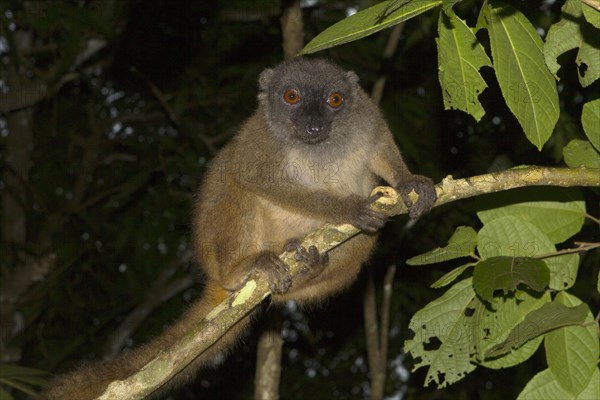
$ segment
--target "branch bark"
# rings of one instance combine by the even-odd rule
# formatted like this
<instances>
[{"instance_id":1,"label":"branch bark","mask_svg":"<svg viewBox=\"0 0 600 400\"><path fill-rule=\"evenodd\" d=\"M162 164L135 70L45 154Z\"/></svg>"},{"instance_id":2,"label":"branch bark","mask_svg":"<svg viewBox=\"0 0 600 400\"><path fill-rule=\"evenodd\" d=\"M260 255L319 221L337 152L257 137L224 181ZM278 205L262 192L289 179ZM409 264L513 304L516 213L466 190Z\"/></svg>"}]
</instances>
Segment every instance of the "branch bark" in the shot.
<instances>
[{"instance_id":1,"label":"branch bark","mask_svg":"<svg viewBox=\"0 0 600 400\"><path fill-rule=\"evenodd\" d=\"M376 400L383 399L387 367L387 356L389 325L389 319L393 281L396 269L396 265L390 265L386 271L383 287L384 291L381 308L381 316L378 321L377 313L375 285L371 276L367 283L367 288L364 296L363 311L365 322L365 326L368 358L371 375L371 389L370 400Z\"/></svg>"},{"instance_id":2,"label":"branch bark","mask_svg":"<svg viewBox=\"0 0 600 400\"><path fill-rule=\"evenodd\" d=\"M281 337L282 323L281 315L273 316L269 327L262 332L258 343L255 376L254 387L255 385L254 396L254 400L263 400L261 399L275 400L279 399L279 385L281 373L281 360L283 341Z\"/></svg>"},{"instance_id":3,"label":"branch bark","mask_svg":"<svg viewBox=\"0 0 600 400\"><path fill-rule=\"evenodd\" d=\"M296 56L303 47L304 41L304 36L302 14L302 10L300 4L300 0L282 0L282 7L281 25L282 29L282 45L284 53L284 60L289 60Z\"/></svg>"},{"instance_id":4,"label":"branch bark","mask_svg":"<svg viewBox=\"0 0 600 400\"><path fill-rule=\"evenodd\" d=\"M249 278L245 285L227 298L172 347L160 353L139 371L126 379L112 382L98 399L105 400L117 398L124 400L140 399L150 394L180 371L195 358L219 339L232 326L270 295L267 279L259 272L255 272ZM462 179L453 179L450 175L436 186L438 197L437 206L451 202L476 196L526 186L600 186L600 169L589 169L547 168L534 166L514 169ZM306 247L314 245L322 252L330 250L359 233L359 229L349 224L335 225L327 224L319 229L307 235L301 243ZM407 213L407 209L395 190L389 187L377 187L373 191L385 194L372 206L390 216ZM287 252L280 255L281 260L290 266L290 272L293 279L302 271L302 264L294 259L294 253ZM418 196L414 194L413 202Z\"/></svg>"}]
</instances>

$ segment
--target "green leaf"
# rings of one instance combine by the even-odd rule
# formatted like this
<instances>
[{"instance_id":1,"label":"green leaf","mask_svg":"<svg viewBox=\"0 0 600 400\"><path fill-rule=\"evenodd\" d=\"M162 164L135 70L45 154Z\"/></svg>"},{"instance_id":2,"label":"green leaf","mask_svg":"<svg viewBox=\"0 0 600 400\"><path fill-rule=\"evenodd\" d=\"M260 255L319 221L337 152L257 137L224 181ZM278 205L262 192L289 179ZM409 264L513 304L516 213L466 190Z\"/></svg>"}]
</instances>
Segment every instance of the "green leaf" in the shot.
<instances>
[{"instance_id":1,"label":"green leaf","mask_svg":"<svg viewBox=\"0 0 600 400\"><path fill-rule=\"evenodd\" d=\"M592 144L596 149L596 150L600 151L600 99L596 99L596 100L588 102L583 106L581 119L584 131ZM600 15L600 11L596 13Z\"/></svg>"},{"instance_id":2,"label":"green leaf","mask_svg":"<svg viewBox=\"0 0 600 400\"><path fill-rule=\"evenodd\" d=\"M549 270L544 261L538 259L528 258L516 258L504 256L488 258L480 262L476 265L473 273L473 282L476 293L484 300L488 302L492 302L495 290L502 290L505 295L512 291L516 291L519 284L523 283L532 289L538 292L542 292L548 285L550 278Z\"/></svg>"},{"instance_id":3,"label":"green leaf","mask_svg":"<svg viewBox=\"0 0 600 400\"><path fill-rule=\"evenodd\" d=\"M543 336L539 336L531 339L526 342L519 347L508 352L498 357L486 359L477 363L485 368L494 369L500 369L509 368L527 361L539 348L543 340Z\"/></svg>"},{"instance_id":4,"label":"green leaf","mask_svg":"<svg viewBox=\"0 0 600 400\"><path fill-rule=\"evenodd\" d=\"M558 56L572 49L579 47L582 41L580 26L581 12L581 4L580 0L567 0L562 7L561 12L561 20L551 26L546 37L546 41L543 50L546 64L551 72L558 78L556 74L560 67L557 61Z\"/></svg>"},{"instance_id":5,"label":"green leaf","mask_svg":"<svg viewBox=\"0 0 600 400\"><path fill-rule=\"evenodd\" d=\"M522 323L528 314L532 311L538 309L551 300L549 292L547 292L540 296L534 296L521 290L513 296L500 297L494 298L492 305L481 302L475 309L472 336L477 350L473 361L487 368L497 369L510 367L523 362L530 358L538 348L543 338L539 337L528 341L518 348L494 359L485 359L485 353L492 347L506 340L518 324Z\"/></svg>"},{"instance_id":6,"label":"green leaf","mask_svg":"<svg viewBox=\"0 0 600 400\"><path fill-rule=\"evenodd\" d=\"M462 1L463 0L443 0L442 3L442 8L445 13L452 12L452 7L456 4Z\"/></svg>"},{"instance_id":7,"label":"green leaf","mask_svg":"<svg viewBox=\"0 0 600 400\"><path fill-rule=\"evenodd\" d=\"M594 9L590 6L586 4L581 4L582 8L583 14L587 22L591 24L596 28L600 29L600 11Z\"/></svg>"},{"instance_id":8,"label":"green leaf","mask_svg":"<svg viewBox=\"0 0 600 400\"><path fill-rule=\"evenodd\" d=\"M495 219L485 225L478 233L478 251L483 259L501 256L520 257L532 257L544 254L553 253L557 250L554 245L541 230L532 224L512 216L507 216ZM579 257L576 253L546 258L544 260L550 271L550 277L549 288L556 290L564 290L572 286L577 275Z\"/></svg>"},{"instance_id":9,"label":"green leaf","mask_svg":"<svg viewBox=\"0 0 600 400\"><path fill-rule=\"evenodd\" d=\"M600 398L600 371L597 367L587 387L578 396L574 397L564 390L562 388L551 371L547 369L534 376L519 395L517 400L563 400L567 399L580 400L588 400Z\"/></svg>"},{"instance_id":10,"label":"green leaf","mask_svg":"<svg viewBox=\"0 0 600 400\"><path fill-rule=\"evenodd\" d=\"M563 389L575 397L586 388L596 368L596 364L600 355L600 350L596 328L593 317L588 307L577 298L565 292L560 292L554 301L569 307L584 306L587 310L584 322L585 326L569 326L549 332L545 338L546 356L549 368Z\"/></svg>"},{"instance_id":11,"label":"green leaf","mask_svg":"<svg viewBox=\"0 0 600 400\"><path fill-rule=\"evenodd\" d=\"M554 194L565 197L559 201L525 201L478 212L477 215L485 225L495 219L506 216L513 216L530 223L534 225L538 228L554 243L561 243L580 231L583 225L586 210L584 200L579 197L574 199L571 191L560 191Z\"/></svg>"},{"instance_id":12,"label":"green leaf","mask_svg":"<svg viewBox=\"0 0 600 400\"><path fill-rule=\"evenodd\" d=\"M428 252L411 258L406 261L408 265L421 265L437 263L458 258L472 256L477 243L477 234L473 228L466 226L459 226L448 241L448 245L442 248L438 247Z\"/></svg>"},{"instance_id":13,"label":"green leaf","mask_svg":"<svg viewBox=\"0 0 600 400\"><path fill-rule=\"evenodd\" d=\"M558 119L559 113L558 97L555 80L545 64L542 49L542 41L535 29L524 15L510 6L506 5L497 6L489 3L484 9L484 13L489 33L494 67L503 96L510 110L516 117L522 127L527 138L540 150L551 134Z\"/></svg>"},{"instance_id":14,"label":"green leaf","mask_svg":"<svg viewBox=\"0 0 600 400\"><path fill-rule=\"evenodd\" d=\"M576 58L576 63L578 67L578 75L580 83L583 87L587 87L600 78L600 31L588 24L584 24L582 28L583 32L582 35L584 39L581 45Z\"/></svg>"},{"instance_id":15,"label":"green leaf","mask_svg":"<svg viewBox=\"0 0 600 400\"><path fill-rule=\"evenodd\" d=\"M438 48L438 74L443 96L445 110L457 109L472 115L478 122L485 113L477 97L488 87L479 73L479 68L492 65L482 46L472 31L462 19L458 18L450 8L445 12L440 12L438 26L439 38L435 38Z\"/></svg>"},{"instance_id":16,"label":"green leaf","mask_svg":"<svg viewBox=\"0 0 600 400\"><path fill-rule=\"evenodd\" d=\"M370 35L381 30L405 21L441 4L442 0L432 1L407 0L399 2L400 6L388 8L393 1L384 1L344 19L323 31L307 44L300 53L300 55L313 53L328 48L350 42Z\"/></svg>"},{"instance_id":17,"label":"green leaf","mask_svg":"<svg viewBox=\"0 0 600 400\"><path fill-rule=\"evenodd\" d=\"M450 271L444 275L431 285L431 288L437 289L446 286L451 283L459 277L464 271L470 267L475 265L477 263L468 263Z\"/></svg>"},{"instance_id":18,"label":"green leaf","mask_svg":"<svg viewBox=\"0 0 600 400\"><path fill-rule=\"evenodd\" d=\"M587 168L600 168L600 154L595 149L589 141L573 139L563 149L563 155L565 163L571 168L575 168L583 166Z\"/></svg>"},{"instance_id":19,"label":"green leaf","mask_svg":"<svg viewBox=\"0 0 600 400\"><path fill-rule=\"evenodd\" d=\"M580 82L584 87L588 86L600 77L600 33L591 25L586 22L582 14L582 6L586 14L589 12L585 9L590 7L581 4L583 3L579 0L567 0L561 10L561 20L550 27L544 47L544 54L546 63L551 72L556 75L560 67L556 60L558 56L572 49L579 48L575 63L579 66L578 73Z\"/></svg>"},{"instance_id":20,"label":"green leaf","mask_svg":"<svg viewBox=\"0 0 600 400\"><path fill-rule=\"evenodd\" d=\"M415 361L414 370L423 367L429 366L424 385L428 386L432 381L441 387L451 384L461 379L476 367L470 361L471 344L469 342L469 335L463 330L471 324L471 319L466 311L471 302L476 300L471 279L466 279L457 283L439 298L433 301L415 314L410 322L409 327L415 334L414 338L405 341L405 351L410 352Z\"/></svg>"},{"instance_id":21,"label":"green leaf","mask_svg":"<svg viewBox=\"0 0 600 400\"><path fill-rule=\"evenodd\" d=\"M486 357L495 357L503 354L522 345L529 340L542 335L550 331L570 325L582 325L586 319L589 308L584 304L574 307L568 307L555 301L544 304L542 307L529 313L522 322L514 327L506 340L501 343L490 348L486 353Z\"/></svg>"}]
</instances>

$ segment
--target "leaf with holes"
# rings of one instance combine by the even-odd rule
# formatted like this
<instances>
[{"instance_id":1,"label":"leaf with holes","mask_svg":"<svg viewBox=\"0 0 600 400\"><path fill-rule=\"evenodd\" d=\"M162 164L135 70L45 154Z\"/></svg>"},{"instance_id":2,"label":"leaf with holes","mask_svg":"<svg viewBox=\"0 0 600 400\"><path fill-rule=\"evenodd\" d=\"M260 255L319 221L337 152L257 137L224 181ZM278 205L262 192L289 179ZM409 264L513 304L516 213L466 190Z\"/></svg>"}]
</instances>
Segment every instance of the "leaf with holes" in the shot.
<instances>
[{"instance_id":1,"label":"leaf with holes","mask_svg":"<svg viewBox=\"0 0 600 400\"><path fill-rule=\"evenodd\" d=\"M477 249L483 259L501 256L520 257L532 257L556 252L555 246L541 230L532 224L514 216L508 216L495 219L485 224L478 234L478 242ZM572 286L577 276L579 257L576 253L550 257L543 259L550 272L550 281L548 286L555 290L564 290Z\"/></svg>"},{"instance_id":2,"label":"leaf with holes","mask_svg":"<svg viewBox=\"0 0 600 400\"><path fill-rule=\"evenodd\" d=\"M472 336L476 352L473 357L473 361L482 366L493 369L507 368L523 362L530 358L538 348L542 341L542 337L532 339L517 348L498 357L490 359L485 357L486 352L494 346L508 339L516 326L523 322L526 317L530 312L539 308L551 301L550 293L546 292L541 295L532 295L522 290L513 295L504 297L496 297L491 304L480 301L473 314L474 322L472 326Z\"/></svg>"},{"instance_id":3,"label":"leaf with holes","mask_svg":"<svg viewBox=\"0 0 600 400\"><path fill-rule=\"evenodd\" d=\"M439 36L436 40L438 51L438 76L442 90L445 110L457 109L469 114L479 121L485 112L477 97L488 87L478 70L484 66L491 66L491 62L475 35L463 20L457 17L452 10L448 8L447 12L440 12L438 27Z\"/></svg>"},{"instance_id":4,"label":"leaf with holes","mask_svg":"<svg viewBox=\"0 0 600 400\"><path fill-rule=\"evenodd\" d=\"M516 291L518 285L522 283L534 290L541 293L548 285L550 278L550 274L545 262L542 260L530 258L517 258L505 256L499 256L486 259L478 263L475 267L473 274L473 282L476 293L484 300L491 303L493 299L494 292L501 289L505 295L512 291Z\"/></svg>"},{"instance_id":5,"label":"leaf with holes","mask_svg":"<svg viewBox=\"0 0 600 400\"><path fill-rule=\"evenodd\" d=\"M415 336L405 342L405 351L409 352L415 360L414 370L423 367L428 367L424 385L427 386L431 383L435 383L439 387L443 387L461 379L468 373L475 369L475 365L470 362L470 355L472 351L472 346L469 340L469 334L465 330L472 325L472 318L468 310L473 308L470 304L477 300L472 287L472 279L466 279L455 284L439 298L430 303L414 315L409 325Z\"/></svg>"},{"instance_id":6,"label":"leaf with holes","mask_svg":"<svg viewBox=\"0 0 600 400\"><path fill-rule=\"evenodd\" d=\"M578 65L578 76L582 86L587 87L600 77L600 65L598 61L600 57L600 34L594 24L600 22L600 13L583 4L580 0L566 0L561 10L561 20L551 26L548 32L544 46L544 55L547 66L555 76L560 67L556 58L570 50L577 48L576 64Z\"/></svg>"}]
</instances>

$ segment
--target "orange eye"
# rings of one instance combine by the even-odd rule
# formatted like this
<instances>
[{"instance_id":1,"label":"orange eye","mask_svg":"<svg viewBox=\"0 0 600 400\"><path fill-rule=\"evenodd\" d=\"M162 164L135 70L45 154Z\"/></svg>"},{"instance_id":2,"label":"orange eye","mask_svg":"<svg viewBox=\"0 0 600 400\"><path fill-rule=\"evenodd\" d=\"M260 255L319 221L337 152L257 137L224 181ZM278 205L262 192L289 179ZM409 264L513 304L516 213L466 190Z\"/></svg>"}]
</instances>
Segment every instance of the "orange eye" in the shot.
<instances>
[{"instance_id":1,"label":"orange eye","mask_svg":"<svg viewBox=\"0 0 600 400\"><path fill-rule=\"evenodd\" d=\"M327 100L328 105L333 108L338 108L342 106L344 100L342 94L337 92L335 92L330 94Z\"/></svg>"},{"instance_id":2,"label":"orange eye","mask_svg":"<svg viewBox=\"0 0 600 400\"><path fill-rule=\"evenodd\" d=\"M284 101L289 104L292 105L297 103L300 101L300 97L299 93L295 90L291 89L289 89L284 92L283 97Z\"/></svg>"}]
</instances>

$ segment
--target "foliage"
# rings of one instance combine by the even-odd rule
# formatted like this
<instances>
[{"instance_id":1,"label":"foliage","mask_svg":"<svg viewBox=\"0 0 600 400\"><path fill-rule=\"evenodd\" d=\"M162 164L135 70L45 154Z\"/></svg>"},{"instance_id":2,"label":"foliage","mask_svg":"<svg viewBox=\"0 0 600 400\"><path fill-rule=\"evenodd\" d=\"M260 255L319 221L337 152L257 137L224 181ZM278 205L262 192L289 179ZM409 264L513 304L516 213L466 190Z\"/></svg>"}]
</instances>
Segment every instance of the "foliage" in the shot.
<instances>
[{"instance_id":1,"label":"foliage","mask_svg":"<svg viewBox=\"0 0 600 400\"><path fill-rule=\"evenodd\" d=\"M522 202L480 212L479 216L484 224L471 245L477 246L478 254L469 254L475 258L473 276L454 285L440 300L444 308L431 304L414 316L411 326L417 337L405 344L415 357L430 359L435 356L437 363L430 362L427 384L431 380L442 386L455 382L473 369L474 363L491 368L504 368L526 360L531 356L544 337L568 330L595 333L590 309L565 291L575 282L579 262L577 254L562 254L555 251L553 243L563 242L582 227L585 209L582 201L575 199L568 202ZM598 337L590 334L578 338L580 342L563 342L563 351L556 350L554 366L569 365L569 377L586 383L568 391L575 397L589 385L595 385L591 380L598 357ZM456 336L443 331L447 326L458 326L466 343L452 354L452 361L440 354L447 340L455 347ZM431 313L448 315L447 306L455 310L455 317L442 323L427 317ZM439 349L431 351L418 346L436 339L442 343ZM449 295L460 287L466 297L461 301ZM409 263L427 260L434 251L411 259ZM590 357L573 360L569 353L579 354L584 350ZM554 367L553 371L557 378L566 375ZM554 351L551 342L546 341L546 352ZM579 309L565 307L579 304ZM571 302L563 303L563 298L570 298ZM445 376L445 381L438 380L438 376ZM476 326L469 335L466 330ZM555 235L555 239L551 240L548 233ZM456 254L462 258L468 254ZM463 360L458 366L456 359Z\"/></svg>"},{"instance_id":2,"label":"foliage","mask_svg":"<svg viewBox=\"0 0 600 400\"><path fill-rule=\"evenodd\" d=\"M158 304L127 337L119 349L140 345L174 320L199 291L187 285L170 292L196 268L180 261L189 249L189 222L195 189L209 159L254 109L258 71L281 60L278 4L271 1L161 2L100 0L37 2L0 0L0 87L2 95L16 83L9 81L9 69L19 66L19 100L33 99L15 111L32 111L33 136L27 148L30 170L16 186L5 177L14 173L8 144L14 111L0 115L1 177L0 194L17 197L26 215L26 241L10 242L2 231L0 267L2 289L17 272L54 254L57 258L49 272L38 274L16 304L12 344L22 352L9 366L15 372L16 363L60 374L80 360L101 358L122 322L150 299ZM564 161L572 167L597 163L599 102L592 82L597 73L597 11L571 0L553 5L513 1L504 6L496 2L393 0L344 18L359 2L321 0L304 9L306 37L328 46L324 55L357 72L365 89L382 75L388 77L382 107L408 163L415 170L438 179L449 173L466 176L527 163L554 164ZM594 255L583 257L578 270L574 254L548 266L550 286L540 293L526 289L525 284L501 281L490 302L480 299L470 282L473 266L496 257L514 257L514 249L524 250L514 262L532 262L532 255L553 252L562 241L587 238L598 229L582 223L582 200L550 191L531 198L520 192L509 196L508 202L521 210L492 206L501 195L487 196L479 210L504 212L497 215L479 213L483 228L473 215L474 203L454 204L435 211L407 230L399 223L387 225L371 267L377 277L386 264L399 263L452 237L447 246L422 261L444 261L447 273L422 268L402 269L393 303L388 392L411 399L463 398L502 399L515 397L512 381L525 398L549 398L574 392L587 384L578 397L589 398L596 394L597 370L586 383L595 349L589 346L592 327L588 313L582 327L574 324L540 333L513 352L513 331L533 312L555 304L582 309L560 285L565 281L587 308L599 299L587 286L600 287ZM356 287L307 316L291 304L285 311L282 398L361 398L369 395L360 312L360 280ZM420 369L411 374L401 344L416 331L407 332L408 316L434 296L422 284L436 280L435 287L448 287L460 302L449 305L447 318L482 322L468 331L478 342L426 343L428 359L438 344L459 363L496 368L510 364L518 365L492 374L478 367L465 379L441 391L420 387L427 374ZM248 334L243 345L216 370L203 372L197 382L177 393L176 398L250 398L255 337ZM549 32L543 45L543 59L551 73L560 77L558 123L553 110L540 122L536 104L518 102L528 98L555 106L554 92L539 61L539 29ZM502 221L516 219L538 249L509 240L483 260L481 241L512 234ZM381 59L386 40L386 33L364 37L403 21L405 26L396 58L382 64ZM9 377L20 389L2 377L1 387L17 399L39 386L25 370ZM553 344L546 371L538 355L519 365L542 341ZM520 34L514 48L508 47L500 23L506 17ZM495 69L526 64L517 86ZM577 374L560 370L577 350L585 355ZM485 359L492 346L505 343L509 351L494 359ZM532 60L522 60L521 44L536 54ZM19 49L23 38L31 38L31 48ZM588 213L598 213L596 202L588 202ZM0 209L3 223L15 217ZM464 333L448 324L443 332ZM485 380L486 385L471 385L473 379ZM459 308L467 300L477 307Z\"/></svg>"},{"instance_id":3,"label":"foliage","mask_svg":"<svg viewBox=\"0 0 600 400\"><path fill-rule=\"evenodd\" d=\"M47 373L41 370L14 365L6 364L0 364L0 383L7 387L16 389L32 396L35 396L36 391L33 389L43 386ZM4 400L13 400L14 398L9 392L0 386L0 398Z\"/></svg>"},{"instance_id":4,"label":"foliage","mask_svg":"<svg viewBox=\"0 0 600 400\"><path fill-rule=\"evenodd\" d=\"M496 369L513 366L529 359L544 340L549 369L535 376L526 386L519 398L600 398L598 327L594 322L589 306L567 291L576 281L580 261L578 252L598 248L599 244L581 245L572 250L557 251L556 246L581 231L586 213L584 201L578 193L557 188L551 191L555 201L544 200L544 191L526 193L538 198L529 202L522 191L515 191L506 204L480 211L478 216L483 226L477 231L472 227L459 226L446 245L409 259L407 264L422 265L469 257L473 260L453 269L432 285L435 289L449 285L472 267L472 275L453 284L442 296L430 303L414 315L409 327L415 336L405 342L405 349L416 359L415 368L428 367L424 386L434 383L440 388L455 383L480 366ZM445 108L462 110L480 122L485 112L478 98L488 86L480 73L482 67L492 68L506 104L518 121L527 139L540 150L548 142L559 118L559 99L555 77L560 65L555 59L570 49L578 48L577 59L579 82L585 88L599 79L600 32L597 24L600 12L578 0L565 0L560 21L552 25L544 42L529 19L512 5L487 0L480 9L476 27L472 28L454 12L454 6L461 1L445 1L438 12L438 68ZM305 53L357 39L387 26L401 22L443 3L411 1L391 1L380 3L345 20L325 31L305 47ZM600 168L598 141L600 118L598 98L583 104L581 123L588 140L574 139L563 148L565 163L571 167ZM486 30L490 41L482 41L480 33Z\"/></svg>"}]
</instances>

